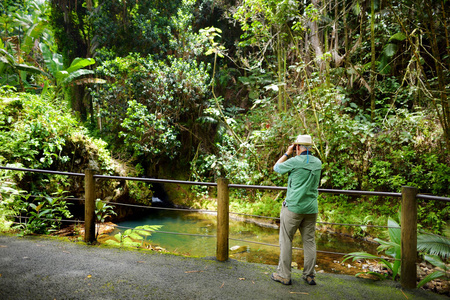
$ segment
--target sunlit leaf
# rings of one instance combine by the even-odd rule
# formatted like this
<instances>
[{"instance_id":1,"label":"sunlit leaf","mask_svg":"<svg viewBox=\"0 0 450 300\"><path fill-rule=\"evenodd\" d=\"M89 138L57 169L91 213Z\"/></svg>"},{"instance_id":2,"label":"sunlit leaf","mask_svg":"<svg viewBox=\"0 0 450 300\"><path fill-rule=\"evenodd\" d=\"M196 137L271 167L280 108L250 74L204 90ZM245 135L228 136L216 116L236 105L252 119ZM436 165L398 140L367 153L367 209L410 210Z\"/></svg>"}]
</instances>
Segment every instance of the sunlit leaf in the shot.
<instances>
[{"instance_id":1,"label":"sunlit leaf","mask_svg":"<svg viewBox=\"0 0 450 300\"><path fill-rule=\"evenodd\" d=\"M129 234L129 237L133 239L142 240L143 240L143 237L136 232L132 232L134 233Z\"/></svg>"},{"instance_id":2,"label":"sunlit leaf","mask_svg":"<svg viewBox=\"0 0 450 300\"><path fill-rule=\"evenodd\" d=\"M405 34L403 32L399 32L395 34L390 37L389 42L394 41L402 41L406 39L407 38Z\"/></svg>"},{"instance_id":3,"label":"sunlit leaf","mask_svg":"<svg viewBox=\"0 0 450 300\"><path fill-rule=\"evenodd\" d=\"M72 73L78 70L90 65L95 64L95 60L92 58L75 58L72 62L70 66L65 70L69 73Z\"/></svg>"}]
</instances>

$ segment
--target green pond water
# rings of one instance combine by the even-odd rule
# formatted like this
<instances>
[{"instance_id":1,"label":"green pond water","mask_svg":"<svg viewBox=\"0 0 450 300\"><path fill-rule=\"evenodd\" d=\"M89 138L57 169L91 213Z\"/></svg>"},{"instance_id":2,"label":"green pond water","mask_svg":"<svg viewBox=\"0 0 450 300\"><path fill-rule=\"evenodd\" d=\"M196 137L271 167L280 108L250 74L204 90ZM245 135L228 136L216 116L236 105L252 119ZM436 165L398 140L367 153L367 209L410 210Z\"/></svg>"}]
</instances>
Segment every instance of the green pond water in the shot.
<instances>
[{"instance_id":1,"label":"green pond water","mask_svg":"<svg viewBox=\"0 0 450 300\"><path fill-rule=\"evenodd\" d=\"M118 226L132 228L143 225L162 225L161 231L200 235L207 235L211 237L172 234L160 232L154 232L149 239L152 247L160 246L168 251L185 255L201 257L212 257L216 255L216 215L212 214L186 211L152 210L146 216L134 217L130 220L118 223ZM229 237L230 254L230 258L242 261L275 265L278 263L279 250L278 245L278 228L263 227L252 223L234 220L230 217ZM376 254L376 245L371 243L341 235L331 234L326 232L317 231L316 236L317 250L344 253L363 251ZM317 252L317 271L323 270L328 273L355 274L360 270L361 264L348 262L341 264L343 255ZM303 263L303 251L294 249L293 258L301 270ZM301 236L298 230L294 240L294 247L302 248ZM116 229L111 235L115 234L126 229ZM269 244L274 246L262 245L257 243ZM245 241L237 241L232 239L243 240Z\"/></svg>"}]
</instances>

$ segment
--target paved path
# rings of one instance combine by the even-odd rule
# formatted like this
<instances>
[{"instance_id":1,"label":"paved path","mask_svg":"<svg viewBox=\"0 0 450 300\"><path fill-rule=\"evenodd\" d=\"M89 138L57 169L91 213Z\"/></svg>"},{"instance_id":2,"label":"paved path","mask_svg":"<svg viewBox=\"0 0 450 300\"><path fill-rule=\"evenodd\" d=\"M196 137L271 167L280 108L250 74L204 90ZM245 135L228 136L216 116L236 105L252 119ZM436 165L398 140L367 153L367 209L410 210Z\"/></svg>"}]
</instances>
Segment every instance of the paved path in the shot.
<instances>
[{"instance_id":1,"label":"paved path","mask_svg":"<svg viewBox=\"0 0 450 300\"><path fill-rule=\"evenodd\" d=\"M449 299L423 290L412 290L402 291L397 282L387 281L381 282L355 278L354 276L327 274L317 274L317 286L309 286L302 281L300 270L293 270L293 285L285 286L270 280L269 276L276 267L268 265L245 263L232 260L228 262L219 262L212 258L189 258L140 250L131 250L87 245L57 238L43 237L19 237L0 235L0 299L182 299L359 299Z\"/></svg>"}]
</instances>

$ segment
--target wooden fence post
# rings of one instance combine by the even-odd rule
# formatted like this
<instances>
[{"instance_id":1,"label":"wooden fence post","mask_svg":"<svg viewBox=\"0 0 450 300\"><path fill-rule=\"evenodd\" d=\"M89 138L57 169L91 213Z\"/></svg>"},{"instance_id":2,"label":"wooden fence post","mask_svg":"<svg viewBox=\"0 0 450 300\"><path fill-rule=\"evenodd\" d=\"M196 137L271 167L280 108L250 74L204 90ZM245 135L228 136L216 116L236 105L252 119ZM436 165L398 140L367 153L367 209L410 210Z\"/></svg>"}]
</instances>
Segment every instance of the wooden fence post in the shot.
<instances>
[{"instance_id":1,"label":"wooden fence post","mask_svg":"<svg viewBox=\"0 0 450 300\"><path fill-rule=\"evenodd\" d=\"M95 188L94 171L86 168L85 173L85 237L84 241L89 244L95 241Z\"/></svg>"},{"instance_id":2,"label":"wooden fence post","mask_svg":"<svg viewBox=\"0 0 450 300\"><path fill-rule=\"evenodd\" d=\"M229 200L229 190L228 185L229 181L225 178L219 178L217 184L217 242L216 257L218 261L227 261L229 258Z\"/></svg>"},{"instance_id":3,"label":"wooden fence post","mask_svg":"<svg viewBox=\"0 0 450 300\"><path fill-rule=\"evenodd\" d=\"M417 205L416 196L418 192L417 188L404 186L402 188L401 220L401 287L411 289L416 287L417 273L416 263L417 259Z\"/></svg>"}]
</instances>

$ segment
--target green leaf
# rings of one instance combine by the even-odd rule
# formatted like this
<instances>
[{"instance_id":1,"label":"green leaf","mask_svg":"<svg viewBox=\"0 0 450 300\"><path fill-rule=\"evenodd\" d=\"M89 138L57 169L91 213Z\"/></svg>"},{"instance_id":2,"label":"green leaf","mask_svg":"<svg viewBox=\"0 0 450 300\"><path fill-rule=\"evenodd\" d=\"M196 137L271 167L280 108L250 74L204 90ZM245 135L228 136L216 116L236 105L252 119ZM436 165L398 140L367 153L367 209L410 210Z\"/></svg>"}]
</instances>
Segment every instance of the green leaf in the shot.
<instances>
[{"instance_id":1,"label":"green leaf","mask_svg":"<svg viewBox=\"0 0 450 300\"><path fill-rule=\"evenodd\" d=\"M62 70L55 73L56 80L57 79L59 81L63 80L69 76L69 74L66 70Z\"/></svg>"},{"instance_id":2,"label":"green leaf","mask_svg":"<svg viewBox=\"0 0 450 300\"><path fill-rule=\"evenodd\" d=\"M344 257L343 263L344 262L351 258L353 258L352 262L353 261L360 259L379 259L379 257L375 255L369 253L363 252L353 252L348 254Z\"/></svg>"},{"instance_id":3,"label":"green leaf","mask_svg":"<svg viewBox=\"0 0 450 300\"><path fill-rule=\"evenodd\" d=\"M354 275L357 277L360 275L373 275L377 277L382 280L385 280L386 279L386 275L384 274L379 273L371 271L367 271L369 272L360 272Z\"/></svg>"},{"instance_id":4,"label":"green leaf","mask_svg":"<svg viewBox=\"0 0 450 300\"><path fill-rule=\"evenodd\" d=\"M41 74L45 76L48 76L48 74L40 69L36 67L24 64L15 64L15 67L20 70L28 72L28 73Z\"/></svg>"},{"instance_id":5,"label":"green leaf","mask_svg":"<svg viewBox=\"0 0 450 300\"><path fill-rule=\"evenodd\" d=\"M430 281L443 277L445 277L446 274L444 272L438 271L436 271L428 275L421 281L419 283L417 286L417 288L423 287L422 286Z\"/></svg>"},{"instance_id":6,"label":"green leaf","mask_svg":"<svg viewBox=\"0 0 450 300\"><path fill-rule=\"evenodd\" d=\"M65 70L69 73L75 72L75 71L83 68L90 65L95 64L95 60L92 58L75 58L72 62L70 66Z\"/></svg>"},{"instance_id":7,"label":"green leaf","mask_svg":"<svg viewBox=\"0 0 450 300\"><path fill-rule=\"evenodd\" d=\"M162 225L144 225L140 226L137 226L136 229L142 229L146 230L155 231L160 230L158 229L162 228Z\"/></svg>"},{"instance_id":8,"label":"green leaf","mask_svg":"<svg viewBox=\"0 0 450 300\"><path fill-rule=\"evenodd\" d=\"M13 55L12 55L7 51L4 49L0 49L0 55L1 53L6 60L1 60L4 62L8 64L13 65L15 64L15 60Z\"/></svg>"},{"instance_id":9,"label":"green leaf","mask_svg":"<svg viewBox=\"0 0 450 300\"><path fill-rule=\"evenodd\" d=\"M133 231L133 229L128 229L124 231L123 235L127 235L126 236L131 234Z\"/></svg>"},{"instance_id":10,"label":"green leaf","mask_svg":"<svg viewBox=\"0 0 450 300\"><path fill-rule=\"evenodd\" d=\"M94 71L90 70L82 69L75 71L71 73L66 77L64 79L62 82L63 84L67 84L71 82L78 77L85 75L92 74L94 74Z\"/></svg>"},{"instance_id":11,"label":"green leaf","mask_svg":"<svg viewBox=\"0 0 450 300\"><path fill-rule=\"evenodd\" d=\"M446 264L441 260L439 256L435 255L426 255L425 254L424 259L429 262L433 265L442 269L445 270L447 269Z\"/></svg>"},{"instance_id":12,"label":"green leaf","mask_svg":"<svg viewBox=\"0 0 450 300\"><path fill-rule=\"evenodd\" d=\"M41 210L40 215L46 215L50 213L51 211L51 209L46 209L42 211Z\"/></svg>"},{"instance_id":13,"label":"green leaf","mask_svg":"<svg viewBox=\"0 0 450 300\"><path fill-rule=\"evenodd\" d=\"M150 236L152 235L151 232L144 230L137 230L136 233L140 234L138 235L146 236Z\"/></svg>"},{"instance_id":14,"label":"green leaf","mask_svg":"<svg viewBox=\"0 0 450 300\"><path fill-rule=\"evenodd\" d=\"M153 234L150 232L159 230L162 226L163 225L144 225L142 226L138 226L135 228L139 233L140 234L144 236L150 236Z\"/></svg>"},{"instance_id":15,"label":"green leaf","mask_svg":"<svg viewBox=\"0 0 450 300\"><path fill-rule=\"evenodd\" d=\"M24 39L22 43L22 48L21 50L26 53L29 53L34 45L34 40L39 38L43 31L47 28L47 24L43 23L44 22L40 22L38 23L32 24L28 29L25 35Z\"/></svg>"},{"instance_id":16,"label":"green leaf","mask_svg":"<svg viewBox=\"0 0 450 300\"><path fill-rule=\"evenodd\" d=\"M438 255L445 259L450 257L450 239L446 237L442 236L435 235L429 234L422 234L418 236L417 247L418 250L428 253L432 255Z\"/></svg>"},{"instance_id":17,"label":"green leaf","mask_svg":"<svg viewBox=\"0 0 450 300\"><path fill-rule=\"evenodd\" d=\"M242 82L245 86L245 84L250 84L252 82L250 78L248 77L238 77L238 80Z\"/></svg>"},{"instance_id":18,"label":"green leaf","mask_svg":"<svg viewBox=\"0 0 450 300\"><path fill-rule=\"evenodd\" d=\"M401 251L399 247L399 251L397 253L398 259L396 256L396 259L393 264L392 267L391 272L392 270L392 278L395 280L400 269L401 265Z\"/></svg>"},{"instance_id":19,"label":"green leaf","mask_svg":"<svg viewBox=\"0 0 450 300\"><path fill-rule=\"evenodd\" d=\"M10 63L7 58L6 58L2 56L0 56L0 62L5 64L10 65Z\"/></svg>"},{"instance_id":20,"label":"green leaf","mask_svg":"<svg viewBox=\"0 0 450 300\"><path fill-rule=\"evenodd\" d=\"M351 260L354 261L360 259L372 259L379 260L385 264L388 268L392 270L393 268L390 262L382 258L372 254L364 252L353 252L348 254L344 257L343 263L344 262L350 258L354 258Z\"/></svg>"},{"instance_id":21,"label":"green leaf","mask_svg":"<svg viewBox=\"0 0 450 300\"><path fill-rule=\"evenodd\" d=\"M120 231L118 234L114 235L114 239L115 237L120 243L122 241L122 237L123 235Z\"/></svg>"},{"instance_id":22,"label":"green leaf","mask_svg":"<svg viewBox=\"0 0 450 300\"><path fill-rule=\"evenodd\" d=\"M384 46L383 54L390 58L393 56L394 56L398 49L398 46L395 44L390 43Z\"/></svg>"},{"instance_id":23,"label":"green leaf","mask_svg":"<svg viewBox=\"0 0 450 300\"><path fill-rule=\"evenodd\" d=\"M115 246L120 246L121 244L121 243L111 239L109 240L108 240L104 243Z\"/></svg>"},{"instance_id":24,"label":"green leaf","mask_svg":"<svg viewBox=\"0 0 450 300\"><path fill-rule=\"evenodd\" d=\"M142 240L143 240L143 237L136 232L134 232L130 234L129 237L133 239Z\"/></svg>"},{"instance_id":25,"label":"green leaf","mask_svg":"<svg viewBox=\"0 0 450 300\"><path fill-rule=\"evenodd\" d=\"M390 227L388 230L391 242L401 245L401 232L399 224L396 222L391 218L389 218L388 221L388 227ZM395 228L390 228L392 227L397 227Z\"/></svg>"},{"instance_id":26,"label":"green leaf","mask_svg":"<svg viewBox=\"0 0 450 300\"><path fill-rule=\"evenodd\" d=\"M389 42L394 41L403 41L407 38L405 34L403 32L399 32L390 37Z\"/></svg>"},{"instance_id":27,"label":"green leaf","mask_svg":"<svg viewBox=\"0 0 450 300\"><path fill-rule=\"evenodd\" d=\"M137 242L135 242L131 239L127 237L123 241L123 245L129 247L138 247L142 244L141 243Z\"/></svg>"},{"instance_id":28,"label":"green leaf","mask_svg":"<svg viewBox=\"0 0 450 300\"><path fill-rule=\"evenodd\" d=\"M103 209L105 205L105 203L99 200L96 201L96 207L98 211L99 209L99 211Z\"/></svg>"}]
</instances>

